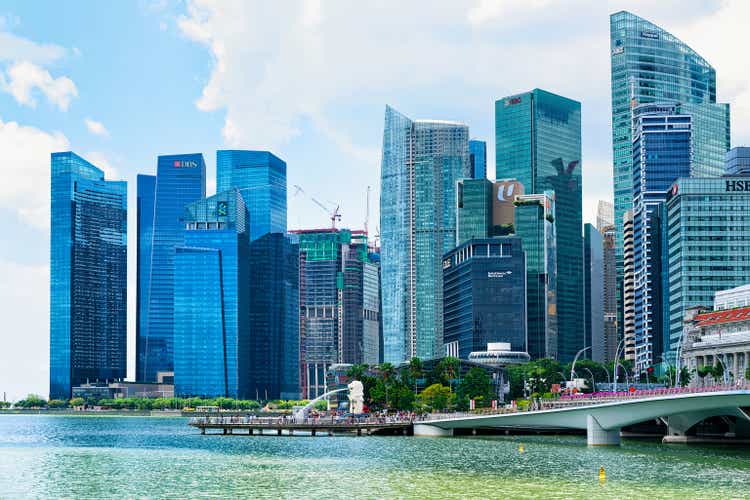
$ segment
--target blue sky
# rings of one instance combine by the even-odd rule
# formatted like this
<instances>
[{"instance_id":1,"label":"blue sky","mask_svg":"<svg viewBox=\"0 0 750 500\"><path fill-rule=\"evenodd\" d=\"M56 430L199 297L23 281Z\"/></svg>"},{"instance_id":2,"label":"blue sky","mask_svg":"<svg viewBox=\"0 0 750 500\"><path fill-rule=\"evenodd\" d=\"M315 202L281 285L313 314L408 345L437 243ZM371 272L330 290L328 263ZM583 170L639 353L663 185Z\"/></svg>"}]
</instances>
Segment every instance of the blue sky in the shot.
<instances>
[{"instance_id":1,"label":"blue sky","mask_svg":"<svg viewBox=\"0 0 750 500\"><path fill-rule=\"evenodd\" d=\"M717 68L719 101L732 103L732 145L750 144L750 65L747 61L744 21L750 17L750 2L694 0L650 2L524 0L400 2L290 1L280 2L139 0L130 2L44 2L6 1L0 4L0 149L3 155L0 212L5 227L0 238L0 386L12 400L32 391L46 395L48 351L49 152L72 149L103 168L113 178L130 182L130 348L133 344L135 254L134 249L135 175L154 172L158 154L202 152L208 164L209 193L213 191L216 148L270 149L288 162L289 228L326 226L328 216L303 195L293 196L295 183L316 198L341 205L345 227L363 226L367 185L373 186L370 228L377 226L379 170L384 105L389 104L411 117L458 120L469 124L471 136L488 141L488 172L494 172L494 99L539 87L582 101L583 118L584 219L592 222L597 199L611 199L611 161L608 14L626 8L668 29L706 57Z\"/></svg>"}]
</instances>

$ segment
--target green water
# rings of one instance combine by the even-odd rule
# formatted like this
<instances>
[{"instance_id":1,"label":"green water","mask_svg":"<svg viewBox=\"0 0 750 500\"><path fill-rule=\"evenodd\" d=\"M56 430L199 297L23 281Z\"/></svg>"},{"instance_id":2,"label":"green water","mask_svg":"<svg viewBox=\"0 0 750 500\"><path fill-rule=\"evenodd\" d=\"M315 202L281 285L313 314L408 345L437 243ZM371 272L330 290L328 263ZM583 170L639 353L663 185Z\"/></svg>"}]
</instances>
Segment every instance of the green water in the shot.
<instances>
[{"instance_id":1,"label":"green water","mask_svg":"<svg viewBox=\"0 0 750 500\"><path fill-rule=\"evenodd\" d=\"M119 497L350 498L661 498L750 498L750 448L668 445L626 440L620 448L587 448L584 437L480 437L468 438L350 437L202 436L181 418L0 416L0 498L27 497L64 497L87 498ZM606 467L606 483L600 484L598 475L600 465ZM518 451L523 442L524 454Z\"/></svg>"}]
</instances>

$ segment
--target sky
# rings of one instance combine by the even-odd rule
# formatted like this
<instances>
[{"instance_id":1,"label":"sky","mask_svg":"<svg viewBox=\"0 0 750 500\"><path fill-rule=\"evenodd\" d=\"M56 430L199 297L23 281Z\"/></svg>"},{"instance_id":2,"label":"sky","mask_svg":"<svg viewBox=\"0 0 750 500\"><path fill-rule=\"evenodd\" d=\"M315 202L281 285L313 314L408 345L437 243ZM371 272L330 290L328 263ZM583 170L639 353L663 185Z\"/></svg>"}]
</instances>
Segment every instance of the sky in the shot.
<instances>
[{"instance_id":1,"label":"sky","mask_svg":"<svg viewBox=\"0 0 750 500\"><path fill-rule=\"evenodd\" d=\"M488 173L494 172L494 100L539 87L582 102L584 221L594 222L597 200L612 200L609 14L626 9L667 29L705 57L718 71L718 101L731 103L732 146L750 144L750 65L745 34L750 2L697 0L630 1L466 0L351 2L345 0L264 2L221 0L140 0L129 2L35 2L7 0L0 5L0 214L5 229L0 233L0 391L9 400L48 392L49 334L49 173L51 152L73 150L104 170L108 179L129 181L129 257L128 374L134 376L135 266L135 180L138 173L155 173L157 155L202 152L207 162L208 194L215 192L215 150L225 148L270 150L288 162L289 229L328 226L328 214L310 199L341 208L343 227L361 228L366 220L367 192L371 186L369 229L378 227L379 176L384 108L387 103L410 117L455 120L469 124L471 137L488 142Z\"/></svg>"}]
</instances>

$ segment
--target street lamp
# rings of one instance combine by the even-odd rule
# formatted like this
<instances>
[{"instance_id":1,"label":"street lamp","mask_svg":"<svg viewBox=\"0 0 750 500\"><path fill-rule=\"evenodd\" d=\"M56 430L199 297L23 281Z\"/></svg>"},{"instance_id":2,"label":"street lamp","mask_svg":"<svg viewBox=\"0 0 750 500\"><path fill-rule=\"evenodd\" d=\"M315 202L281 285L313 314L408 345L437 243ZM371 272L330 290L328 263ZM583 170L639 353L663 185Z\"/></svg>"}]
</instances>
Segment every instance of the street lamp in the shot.
<instances>
[{"instance_id":1,"label":"street lamp","mask_svg":"<svg viewBox=\"0 0 750 500\"><path fill-rule=\"evenodd\" d=\"M589 373L591 377L592 381L592 388L593 392L596 392L596 383L594 375L590 369L586 367L582 368Z\"/></svg>"},{"instance_id":2,"label":"street lamp","mask_svg":"<svg viewBox=\"0 0 750 500\"><path fill-rule=\"evenodd\" d=\"M623 338L618 344L615 355L613 368L614 388L614 392L617 392L617 387L618 365L618 361L620 356L620 352L621 346L624 352L624 344L625 338ZM627 373L626 376L627 379Z\"/></svg>"},{"instance_id":3,"label":"street lamp","mask_svg":"<svg viewBox=\"0 0 750 500\"><path fill-rule=\"evenodd\" d=\"M571 366L571 371L570 378L572 382L574 376L575 370L575 365L580 355L581 354L585 351L592 348L590 347L592 346L588 346L578 351L574 358L573 362Z\"/></svg>"},{"instance_id":4,"label":"street lamp","mask_svg":"<svg viewBox=\"0 0 750 500\"><path fill-rule=\"evenodd\" d=\"M728 386L728 371L726 366L723 360L720 358L718 354L714 354L713 356L715 360L718 360L721 364L723 368L723 374L724 384Z\"/></svg>"}]
</instances>

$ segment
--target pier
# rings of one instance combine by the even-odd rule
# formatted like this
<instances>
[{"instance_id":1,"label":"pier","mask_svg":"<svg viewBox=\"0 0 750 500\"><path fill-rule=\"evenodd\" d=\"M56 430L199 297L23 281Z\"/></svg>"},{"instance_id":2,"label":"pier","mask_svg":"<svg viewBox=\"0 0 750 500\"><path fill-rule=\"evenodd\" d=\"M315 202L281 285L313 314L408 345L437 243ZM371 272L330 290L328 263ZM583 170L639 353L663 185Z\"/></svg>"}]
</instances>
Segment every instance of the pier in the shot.
<instances>
[{"instance_id":1,"label":"pier","mask_svg":"<svg viewBox=\"0 0 750 500\"><path fill-rule=\"evenodd\" d=\"M301 421L290 418L264 418L232 416L192 417L189 422L190 426L200 429L201 434L242 435L272 435L283 436L306 435L310 436L342 434L355 435L409 435L413 434L413 418L376 417L364 418L337 419L333 418L307 418Z\"/></svg>"}]
</instances>

